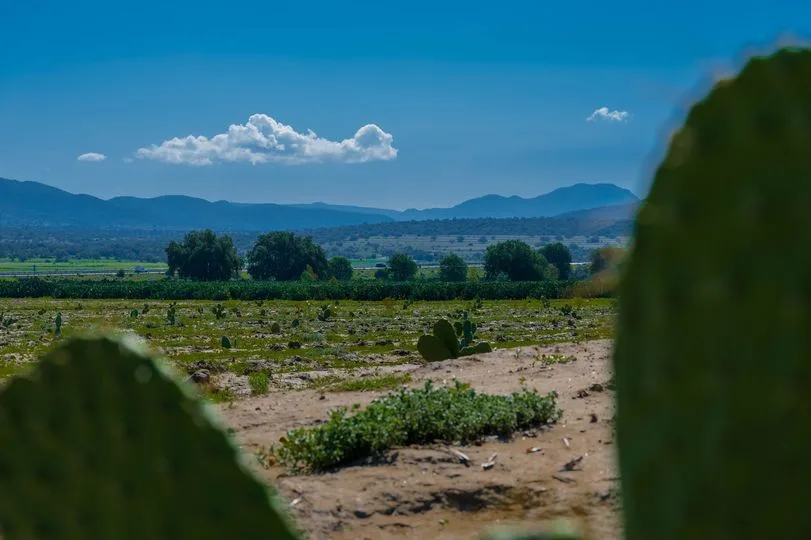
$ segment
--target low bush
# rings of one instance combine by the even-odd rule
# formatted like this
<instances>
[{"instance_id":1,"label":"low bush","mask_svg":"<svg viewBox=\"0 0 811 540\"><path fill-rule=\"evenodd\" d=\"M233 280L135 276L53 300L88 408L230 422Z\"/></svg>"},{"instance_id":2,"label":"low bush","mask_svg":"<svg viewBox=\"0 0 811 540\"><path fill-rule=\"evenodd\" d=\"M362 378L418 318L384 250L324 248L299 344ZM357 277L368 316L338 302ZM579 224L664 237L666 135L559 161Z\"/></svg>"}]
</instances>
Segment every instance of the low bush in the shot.
<instances>
[{"instance_id":1,"label":"low bush","mask_svg":"<svg viewBox=\"0 0 811 540\"><path fill-rule=\"evenodd\" d=\"M508 436L516 431L555 422L559 419L561 412L556 405L556 393L540 396L535 390L526 390L507 396L481 394L457 381L455 386L435 388L429 380L423 389L404 389L373 401L369 406L351 416L346 408L339 408L330 413L329 421L316 427L290 430L281 440L275 454L280 463L297 470L320 471L378 454L392 447L436 442L468 444L489 435Z\"/></svg>"}]
</instances>

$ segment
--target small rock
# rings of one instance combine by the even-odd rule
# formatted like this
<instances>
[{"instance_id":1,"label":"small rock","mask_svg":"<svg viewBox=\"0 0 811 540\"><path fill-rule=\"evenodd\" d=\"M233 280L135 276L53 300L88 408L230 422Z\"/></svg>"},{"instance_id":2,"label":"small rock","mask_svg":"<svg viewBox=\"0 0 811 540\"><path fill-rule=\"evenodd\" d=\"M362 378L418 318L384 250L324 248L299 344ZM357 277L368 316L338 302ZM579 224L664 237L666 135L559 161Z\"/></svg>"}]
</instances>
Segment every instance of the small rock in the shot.
<instances>
[{"instance_id":1,"label":"small rock","mask_svg":"<svg viewBox=\"0 0 811 540\"><path fill-rule=\"evenodd\" d=\"M590 419L590 423L596 423L598 422L598 418L596 414L592 413Z\"/></svg>"},{"instance_id":2,"label":"small rock","mask_svg":"<svg viewBox=\"0 0 811 540\"><path fill-rule=\"evenodd\" d=\"M210 375L209 371L205 369L200 369L202 370L195 371L190 377L191 380L196 383L202 383L210 381Z\"/></svg>"}]
</instances>

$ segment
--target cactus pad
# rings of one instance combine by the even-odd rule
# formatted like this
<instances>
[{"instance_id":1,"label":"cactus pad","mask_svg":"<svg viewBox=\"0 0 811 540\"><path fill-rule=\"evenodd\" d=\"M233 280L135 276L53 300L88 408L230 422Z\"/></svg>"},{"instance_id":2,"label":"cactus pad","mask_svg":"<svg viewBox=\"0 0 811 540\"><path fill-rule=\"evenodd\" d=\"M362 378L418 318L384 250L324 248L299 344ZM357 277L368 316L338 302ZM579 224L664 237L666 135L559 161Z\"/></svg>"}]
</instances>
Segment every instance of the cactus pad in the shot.
<instances>
[{"instance_id":1,"label":"cactus pad","mask_svg":"<svg viewBox=\"0 0 811 540\"><path fill-rule=\"evenodd\" d=\"M634 244L620 284L620 309L615 354L615 376L617 395L617 433L627 540L697 540L727 538L811 538L811 514L807 509L811 470L807 455L811 434L811 222L811 50L783 49L768 57L752 58L735 79L718 83L708 96L692 108L682 129L676 133L636 219Z\"/></svg>"},{"instance_id":2,"label":"cactus pad","mask_svg":"<svg viewBox=\"0 0 811 540\"><path fill-rule=\"evenodd\" d=\"M29 376L13 379L0 394L0 529L5 540L38 539L140 539L293 539L290 527L273 507L267 488L240 465L237 451L225 434L208 419L202 406L161 370L151 358L122 341L102 338L73 340L47 354Z\"/></svg>"}]
</instances>

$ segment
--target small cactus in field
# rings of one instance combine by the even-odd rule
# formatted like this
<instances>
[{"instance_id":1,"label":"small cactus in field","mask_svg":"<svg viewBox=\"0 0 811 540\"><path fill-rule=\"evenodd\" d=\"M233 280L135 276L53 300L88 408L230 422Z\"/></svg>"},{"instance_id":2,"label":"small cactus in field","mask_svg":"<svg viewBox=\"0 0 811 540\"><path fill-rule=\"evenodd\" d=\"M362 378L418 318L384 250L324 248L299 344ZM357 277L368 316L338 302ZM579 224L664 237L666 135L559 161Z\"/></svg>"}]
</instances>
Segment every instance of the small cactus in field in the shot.
<instances>
[{"instance_id":1,"label":"small cactus in field","mask_svg":"<svg viewBox=\"0 0 811 540\"><path fill-rule=\"evenodd\" d=\"M221 339L221 347L225 349L230 349L232 346L231 340L226 336L222 336Z\"/></svg>"},{"instance_id":2,"label":"small cactus in field","mask_svg":"<svg viewBox=\"0 0 811 540\"><path fill-rule=\"evenodd\" d=\"M62 333L62 323L63 325L62 315L60 311L56 316L54 323L54 335L57 337L61 337Z\"/></svg>"},{"instance_id":3,"label":"small cactus in field","mask_svg":"<svg viewBox=\"0 0 811 540\"><path fill-rule=\"evenodd\" d=\"M176 302L171 302L168 308L166 313L167 323L171 326L176 325L177 321L177 306Z\"/></svg>"},{"instance_id":4,"label":"small cactus in field","mask_svg":"<svg viewBox=\"0 0 811 540\"><path fill-rule=\"evenodd\" d=\"M130 318L138 318L139 314L138 310L136 309L132 309L130 312Z\"/></svg>"},{"instance_id":5,"label":"small cactus in field","mask_svg":"<svg viewBox=\"0 0 811 540\"><path fill-rule=\"evenodd\" d=\"M418 341L417 348L423 358L428 361L438 361L492 351L490 344L485 342L480 342L474 345L471 344L473 333L471 321L466 320L469 325L467 329L471 340L467 342L464 336L460 342L453 325L445 319L441 319L435 323L432 334L421 336ZM465 332L463 322L461 332Z\"/></svg>"},{"instance_id":6,"label":"small cactus in field","mask_svg":"<svg viewBox=\"0 0 811 540\"><path fill-rule=\"evenodd\" d=\"M281 332L281 327L279 323L277 322L273 322L270 327L270 331L275 334L277 334Z\"/></svg>"},{"instance_id":7,"label":"small cactus in field","mask_svg":"<svg viewBox=\"0 0 811 540\"><path fill-rule=\"evenodd\" d=\"M225 308L219 303L218 303L210 309L217 320L224 319L227 315Z\"/></svg>"},{"instance_id":8,"label":"small cactus in field","mask_svg":"<svg viewBox=\"0 0 811 540\"><path fill-rule=\"evenodd\" d=\"M319 309L317 316L317 320L324 322L328 321L332 316L334 314L332 310L330 305L326 304Z\"/></svg>"}]
</instances>

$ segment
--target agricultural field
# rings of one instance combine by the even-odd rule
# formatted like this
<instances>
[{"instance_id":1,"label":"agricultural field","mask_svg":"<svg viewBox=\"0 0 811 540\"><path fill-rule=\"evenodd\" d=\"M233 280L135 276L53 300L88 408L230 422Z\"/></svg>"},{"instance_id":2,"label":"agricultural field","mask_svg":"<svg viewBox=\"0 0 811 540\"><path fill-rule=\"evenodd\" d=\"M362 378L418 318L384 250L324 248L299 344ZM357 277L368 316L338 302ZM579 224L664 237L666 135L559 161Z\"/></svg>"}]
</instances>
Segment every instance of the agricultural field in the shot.
<instances>
[{"instance_id":1,"label":"agricultural field","mask_svg":"<svg viewBox=\"0 0 811 540\"><path fill-rule=\"evenodd\" d=\"M60 338L103 331L139 336L154 350L161 352L179 369L190 374L205 369L210 376L210 394L215 400L243 397L270 387L297 388L331 384L355 375L356 370L387 374L398 373L398 365L423 363L416 350L416 341L438 318L460 319L466 310L478 326L478 339L491 342L495 349L604 338L612 334L613 300L601 299L410 302L393 300L374 302L340 301L331 303L282 301L178 301L91 300L1 299L0 312L0 377L21 371ZM61 313L61 325L57 331L56 318Z\"/></svg>"},{"instance_id":2,"label":"agricultural field","mask_svg":"<svg viewBox=\"0 0 811 540\"><path fill-rule=\"evenodd\" d=\"M430 255L434 258L439 258L445 254L454 253L469 261L482 261L488 245L509 240L520 240L538 249L551 242L561 242L570 247L575 262L582 262L588 260L588 254L591 250L607 246L626 246L629 240L628 236L582 236L514 235L404 235L381 235L341 240L324 240L321 245L329 255L341 255L367 263L381 262L377 257L390 253L401 251L410 251L418 260Z\"/></svg>"},{"instance_id":3,"label":"agricultural field","mask_svg":"<svg viewBox=\"0 0 811 540\"><path fill-rule=\"evenodd\" d=\"M140 266L147 270L166 270L167 265L163 263L127 261L108 259L71 259L59 262L55 259L30 259L23 262L18 260L11 260L7 258L0 258L0 274L6 273L31 272L38 273L104 271L116 272L123 269L127 272L133 272L136 267Z\"/></svg>"}]
</instances>

